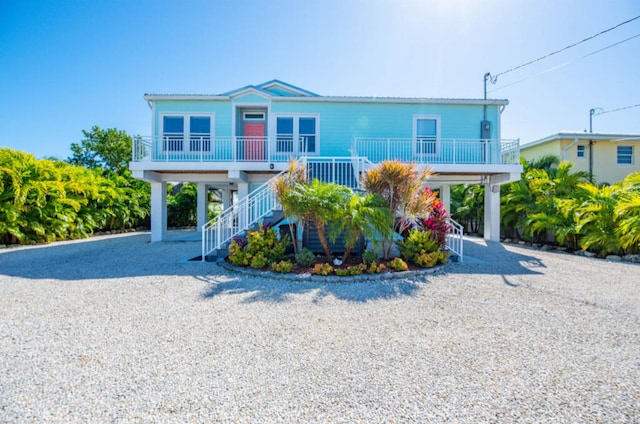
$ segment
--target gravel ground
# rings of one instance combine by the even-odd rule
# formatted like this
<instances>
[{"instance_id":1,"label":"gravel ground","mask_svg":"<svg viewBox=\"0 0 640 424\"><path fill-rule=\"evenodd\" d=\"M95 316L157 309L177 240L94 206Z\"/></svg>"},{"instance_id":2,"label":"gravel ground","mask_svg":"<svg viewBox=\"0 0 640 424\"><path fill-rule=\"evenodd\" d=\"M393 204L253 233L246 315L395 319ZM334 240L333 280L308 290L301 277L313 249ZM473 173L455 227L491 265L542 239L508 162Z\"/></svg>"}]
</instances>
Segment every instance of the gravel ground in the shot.
<instances>
[{"instance_id":1,"label":"gravel ground","mask_svg":"<svg viewBox=\"0 0 640 424\"><path fill-rule=\"evenodd\" d=\"M186 263L184 259L198 255L199 242L148 243L149 235L138 233L42 246L0 250L0 422L252 422L390 423L423 422L640 422L640 266L539 251L470 239L464 243L469 260L462 264L449 264L436 274L410 279L348 284L300 283L237 276L211 263Z\"/></svg>"}]
</instances>

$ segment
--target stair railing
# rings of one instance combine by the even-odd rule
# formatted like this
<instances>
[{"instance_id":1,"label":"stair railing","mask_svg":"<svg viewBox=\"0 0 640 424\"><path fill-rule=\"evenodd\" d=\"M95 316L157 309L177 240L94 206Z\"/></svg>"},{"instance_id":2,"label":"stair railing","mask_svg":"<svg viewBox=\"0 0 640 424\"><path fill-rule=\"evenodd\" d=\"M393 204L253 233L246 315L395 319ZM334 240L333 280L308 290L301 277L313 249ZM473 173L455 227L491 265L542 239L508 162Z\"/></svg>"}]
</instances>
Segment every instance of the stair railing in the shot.
<instances>
[{"instance_id":1,"label":"stair railing","mask_svg":"<svg viewBox=\"0 0 640 424\"><path fill-rule=\"evenodd\" d=\"M449 231L446 238L446 246L449 252L458 256L458 261L463 263L463 226L454 220L450 218L448 220L449 227Z\"/></svg>"},{"instance_id":2,"label":"stair railing","mask_svg":"<svg viewBox=\"0 0 640 424\"><path fill-rule=\"evenodd\" d=\"M206 261L206 256L215 250L218 250L235 237L252 226L256 224L275 209L279 207L278 199L272 189L271 182L289 171L285 169L225 210L219 215L202 226L202 261Z\"/></svg>"}]
</instances>

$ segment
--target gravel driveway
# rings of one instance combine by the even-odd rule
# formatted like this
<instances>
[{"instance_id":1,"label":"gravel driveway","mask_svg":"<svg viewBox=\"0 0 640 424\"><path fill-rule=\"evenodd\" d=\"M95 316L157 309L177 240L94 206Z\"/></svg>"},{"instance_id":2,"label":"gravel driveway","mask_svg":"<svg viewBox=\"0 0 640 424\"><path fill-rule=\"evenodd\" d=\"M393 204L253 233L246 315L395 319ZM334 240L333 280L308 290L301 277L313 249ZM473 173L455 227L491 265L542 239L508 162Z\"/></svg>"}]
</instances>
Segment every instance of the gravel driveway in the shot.
<instances>
[{"instance_id":1,"label":"gravel driveway","mask_svg":"<svg viewBox=\"0 0 640 424\"><path fill-rule=\"evenodd\" d=\"M252 422L391 423L420 422L640 422L640 266L539 251L469 239L465 243L468 262L447 265L438 273L414 279L345 284L298 283L236 276L211 263L183 261L199 254L199 242L148 243L149 234L136 233L48 245L0 250L0 422Z\"/></svg>"}]
</instances>

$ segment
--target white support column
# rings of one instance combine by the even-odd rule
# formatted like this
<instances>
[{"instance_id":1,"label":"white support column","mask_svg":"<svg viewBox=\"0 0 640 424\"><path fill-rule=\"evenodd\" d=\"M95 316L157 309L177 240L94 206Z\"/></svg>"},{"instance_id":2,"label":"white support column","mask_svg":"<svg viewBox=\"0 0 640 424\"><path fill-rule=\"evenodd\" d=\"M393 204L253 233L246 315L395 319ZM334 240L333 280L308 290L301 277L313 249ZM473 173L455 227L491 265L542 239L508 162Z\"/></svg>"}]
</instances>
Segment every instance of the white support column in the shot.
<instances>
[{"instance_id":1,"label":"white support column","mask_svg":"<svg viewBox=\"0 0 640 424\"><path fill-rule=\"evenodd\" d=\"M228 189L222 189L221 191L221 195L222 205L225 210L231 206L231 191Z\"/></svg>"},{"instance_id":2,"label":"white support column","mask_svg":"<svg viewBox=\"0 0 640 424\"><path fill-rule=\"evenodd\" d=\"M450 186L448 185L443 185L440 189L440 199L442 202L444 207L449 214L451 213L450 208Z\"/></svg>"},{"instance_id":3,"label":"white support column","mask_svg":"<svg viewBox=\"0 0 640 424\"><path fill-rule=\"evenodd\" d=\"M167 182L151 182L151 241L153 242L167 240L167 235Z\"/></svg>"},{"instance_id":4,"label":"white support column","mask_svg":"<svg viewBox=\"0 0 640 424\"><path fill-rule=\"evenodd\" d=\"M204 183L198 183L197 188L197 227L198 231L202 231L202 227L208 222L208 198L207 185Z\"/></svg>"},{"instance_id":5,"label":"white support column","mask_svg":"<svg viewBox=\"0 0 640 424\"><path fill-rule=\"evenodd\" d=\"M484 240L500 242L500 186L498 185L485 184L485 197L484 204L485 208L484 213Z\"/></svg>"},{"instance_id":6,"label":"white support column","mask_svg":"<svg viewBox=\"0 0 640 424\"><path fill-rule=\"evenodd\" d=\"M245 182L239 182L238 185L237 196L239 201L249 195L249 184ZM238 224L241 229L244 228L247 224L249 210L245 207L240 210L238 218Z\"/></svg>"}]
</instances>

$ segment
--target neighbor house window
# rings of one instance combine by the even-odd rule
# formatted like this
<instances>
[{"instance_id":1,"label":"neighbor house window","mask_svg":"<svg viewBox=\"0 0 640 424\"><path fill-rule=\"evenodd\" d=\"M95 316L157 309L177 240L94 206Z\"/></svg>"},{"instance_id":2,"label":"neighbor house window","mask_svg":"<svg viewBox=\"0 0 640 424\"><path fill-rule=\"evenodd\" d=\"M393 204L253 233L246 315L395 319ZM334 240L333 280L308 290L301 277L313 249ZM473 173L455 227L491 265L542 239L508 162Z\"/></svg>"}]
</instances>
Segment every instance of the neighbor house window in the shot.
<instances>
[{"instance_id":1,"label":"neighbor house window","mask_svg":"<svg viewBox=\"0 0 640 424\"><path fill-rule=\"evenodd\" d=\"M414 138L416 149L416 154L421 155L437 155L439 135L439 117L433 116L414 116Z\"/></svg>"},{"instance_id":2,"label":"neighbor house window","mask_svg":"<svg viewBox=\"0 0 640 424\"><path fill-rule=\"evenodd\" d=\"M620 164L632 164L633 162L633 146L617 146L617 163Z\"/></svg>"},{"instance_id":3,"label":"neighbor house window","mask_svg":"<svg viewBox=\"0 0 640 424\"><path fill-rule=\"evenodd\" d=\"M278 116L276 119L276 146L277 152L289 152L293 153L296 148L298 150L294 153L309 154L316 154L318 151L318 116ZM293 142L298 139L298 143Z\"/></svg>"},{"instance_id":4,"label":"neighbor house window","mask_svg":"<svg viewBox=\"0 0 640 424\"><path fill-rule=\"evenodd\" d=\"M161 120L162 124L161 132L162 136L162 146L164 151L184 151L199 152L211 150L211 138L213 134L213 115L195 114L176 115L163 115Z\"/></svg>"},{"instance_id":5,"label":"neighbor house window","mask_svg":"<svg viewBox=\"0 0 640 424\"><path fill-rule=\"evenodd\" d=\"M578 145L577 148L577 157L580 158L585 158L586 154L586 146L584 145Z\"/></svg>"}]
</instances>

